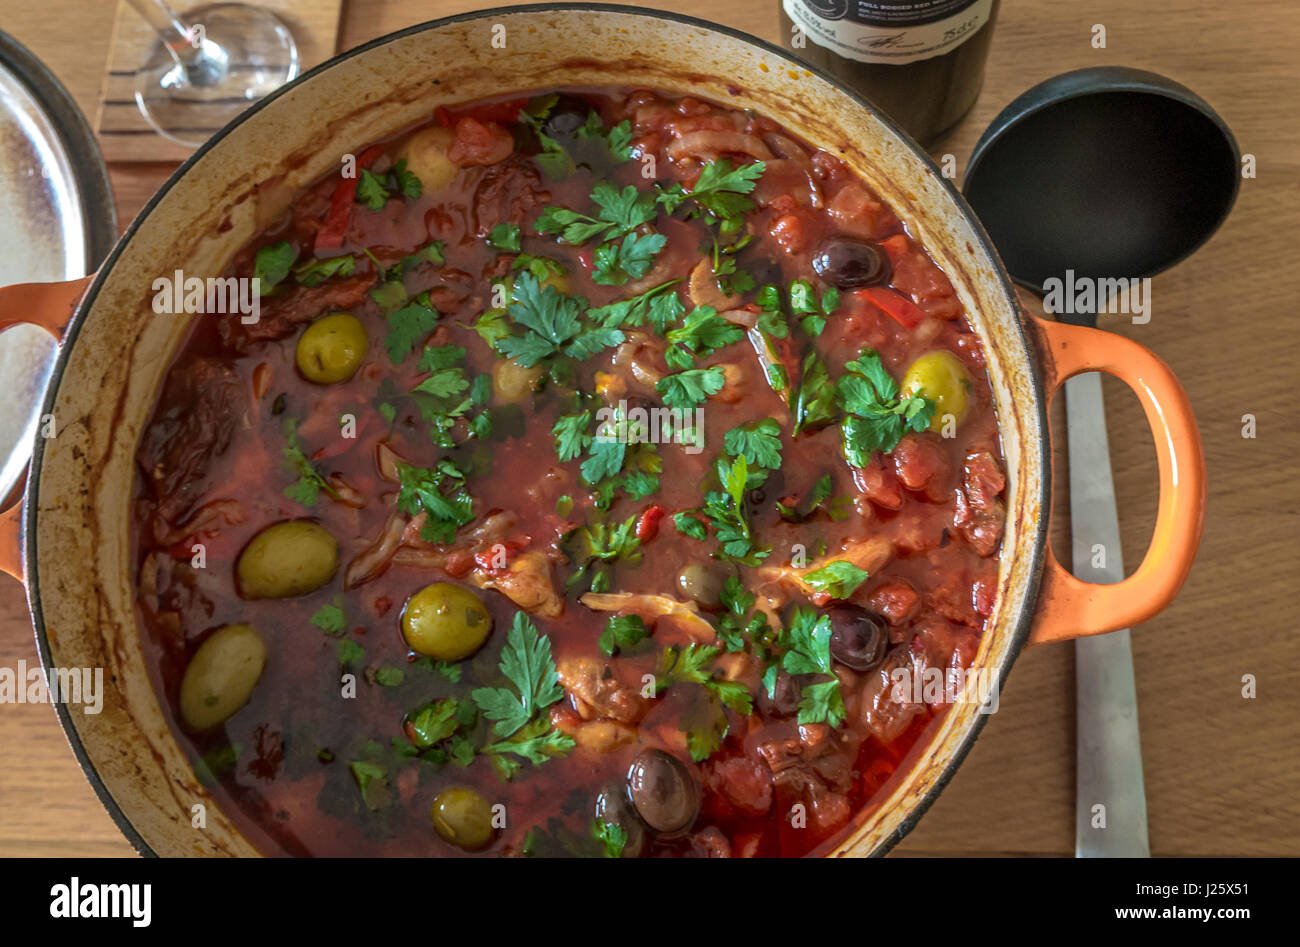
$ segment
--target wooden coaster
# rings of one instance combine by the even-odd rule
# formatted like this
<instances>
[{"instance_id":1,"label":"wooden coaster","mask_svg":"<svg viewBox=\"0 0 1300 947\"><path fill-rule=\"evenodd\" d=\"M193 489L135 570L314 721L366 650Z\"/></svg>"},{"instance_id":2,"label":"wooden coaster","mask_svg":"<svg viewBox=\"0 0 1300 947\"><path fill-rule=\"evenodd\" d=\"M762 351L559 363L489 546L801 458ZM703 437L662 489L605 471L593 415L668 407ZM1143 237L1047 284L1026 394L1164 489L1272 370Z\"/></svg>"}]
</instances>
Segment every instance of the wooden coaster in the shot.
<instances>
[{"instance_id":1,"label":"wooden coaster","mask_svg":"<svg viewBox=\"0 0 1300 947\"><path fill-rule=\"evenodd\" d=\"M189 157L194 151L159 136L142 117L134 98L135 73L157 35L126 1L118 3L111 42L107 74L101 87L98 113L94 125L106 161L180 161ZM276 13L290 29L298 48L301 74L336 54L343 0L255 0L255 4ZM183 0L169 4L183 20L187 11L209 4Z\"/></svg>"}]
</instances>

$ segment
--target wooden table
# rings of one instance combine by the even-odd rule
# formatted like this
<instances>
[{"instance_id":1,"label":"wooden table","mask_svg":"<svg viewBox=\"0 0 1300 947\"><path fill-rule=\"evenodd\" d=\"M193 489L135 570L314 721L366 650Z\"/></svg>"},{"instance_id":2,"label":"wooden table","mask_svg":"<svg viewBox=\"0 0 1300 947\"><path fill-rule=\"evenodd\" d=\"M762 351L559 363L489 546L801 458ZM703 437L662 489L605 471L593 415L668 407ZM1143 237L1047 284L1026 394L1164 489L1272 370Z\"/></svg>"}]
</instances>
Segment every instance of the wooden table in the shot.
<instances>
[{"instance_id":1,"label":"wooden table","mask_svg":"<svg viewBox=\"0 0 1300 947\"><path fill-rule=\"evenodd\" d=\"M1245 7L1181 0L1149 5L1120 0L1004 0L983 92L974 113L945 147L962 166L981 130L1014 95L1051 74L1086 66L1120 63L1160 71L1191 87L1217 108L1258 164L1258 178L1246 181L1227 225L1194 258L1153 281L1153 319L1140 327L1113 316L1104 326L1150 346L1170 363L1186 387L1201 424L1210 481L1206 529L1197 565L1177 602L1133 633L1153 855L1300 855L1299 640L1292 600L1298 591L1297 490L1293 464L1300 451L1294 390L1298 377L1293 346L1300 267L1295 247L1300 209L1300 126L1293 114L1299 81L1300 13L1291 0L1260 0ZM1000 707L956 777L898 853L1070 855L1074 828L1073 651L1057 645L1025 653L1008 682ZM0 855L124 855L131 851L91 793L48 706L0 706ZM45 60L89 115L94 113L114 4L81 0L4 1L3 27ZM1136 397L1109 379L1106 388L1116 489L1129 570L1139 562L1154 521L1155 454ZM347 0L340 49L436 16L488 5L464 0ZM776 40L776 0L660 0L659 7L694 13ZM0 578L0 665L36 660L22 589ZM165 164L130 164L110 169L124 226L172 170ZM1242 678L1249 673L1258 680L1258 698L1242 698ZM1258 437L1242 439L1242 415L1257 417ZM1107 49L1090 43L1094 23L1107 27Z\"/></svg>"}]
</instances>

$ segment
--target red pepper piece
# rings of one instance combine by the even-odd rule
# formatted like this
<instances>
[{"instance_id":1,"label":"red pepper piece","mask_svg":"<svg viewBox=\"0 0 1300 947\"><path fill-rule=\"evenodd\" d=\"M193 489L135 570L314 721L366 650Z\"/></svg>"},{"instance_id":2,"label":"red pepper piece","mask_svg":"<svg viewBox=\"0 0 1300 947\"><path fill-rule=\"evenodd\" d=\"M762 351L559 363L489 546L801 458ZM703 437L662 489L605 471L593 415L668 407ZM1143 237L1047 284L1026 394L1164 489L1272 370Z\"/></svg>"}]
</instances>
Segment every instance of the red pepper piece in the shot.
<instances>
[{"instance_id":1,"label":"red pepper piece","mask_svg":"<svg viewBox=\"0 0 1300 947\"><path fill-rule=\"evenodd\" d=\"M356 163L358 173L356 177L349 178L345 177L338 182L332 194L330 206L321 229L317 232L314 247L316 253L325 250L341 248L351 217L352 209L360 177L359 170L366 167L382 154L384 150L382 146L372 146L359 156Z\"/></svg>"},{"instance_id":2,"label":"red pepper piece","mask_svg":"<svg viewBox=\"0 0 1300 947\"><path fill-rule=\"evenodd\" d=\"M919 325L926 317L925 312L897 291L881 287L872 287L854 291L855 295L880 309L905 328L912 329Z\"/></svg>"},{"instance_id":3,"label":"red pepper piece","mask_svg":"<svg viewBox=\"0 0 1300 947\"><path fill-rule=\"evenodd\" d=\"M640 542L645 543L655 538L659 530L659 524L666 512L663 506L656 504L648 507L644 510L637 521L635 533Z\"/></svg>"}]
</instances>

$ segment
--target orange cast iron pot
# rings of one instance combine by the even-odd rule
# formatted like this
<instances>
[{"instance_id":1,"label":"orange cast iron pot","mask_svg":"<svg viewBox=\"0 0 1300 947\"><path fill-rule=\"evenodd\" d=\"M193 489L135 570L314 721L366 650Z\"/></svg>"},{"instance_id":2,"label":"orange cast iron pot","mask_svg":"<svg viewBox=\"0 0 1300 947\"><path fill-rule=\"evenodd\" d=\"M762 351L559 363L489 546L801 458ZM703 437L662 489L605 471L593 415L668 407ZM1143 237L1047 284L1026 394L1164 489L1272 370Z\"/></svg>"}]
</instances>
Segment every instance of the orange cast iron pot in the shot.
<instances>
[{"instance_id":1,"label":"orange cast iron pot","mask_svg":"<svg viewBox=\"0 0 1300 947\"><path fill-rule=\"evenodd\" d=\"M25 582L42 662L47 666L105 668L104 709L98 716L56 704L71 745L107 808L139 851L164 855L251 855L257 852L201 786L164 718L141 651L130 551L130 509L136 445L190 316L155 316L149 304L153 279L179 270L199 277L220 275L236 250L282 214L297 190L337 168L340 156L428 117L440 105L511 92L569 85L619 85L699 95L770 115L814 144L838 153L890 204L950 278L984 346L1008 469L1007 519L996 602L973 665L1003 679L1021 648L1140 624L1170 602L1187 576L1199 541L1205 496L1203 455L1187 397L1165 364L1145 348L1115 335L1045 321L1023 314L1000 261L970 209L924 154L868 103L764 41L698 20L635 8L590 4L548 4L471 13L417 26L338 56L261 102L217 135L178 170L129 228L98 273L73 283L17 286L0 291L0 329L22 321L42 325L62 345L42 412L54 416L57 436L36 443L24 503L0 514L0 569ZM1152 544L1135 574L1116 585L1095 585L1076 580L1056 561L1047 541L1051 491L1047 406L1065 378L1087 371L1109 371L1131 386L1144 407L1157 447L1160 495ZM895 776L826 855L882 854L907 832L963 759L985 718L974 701L957 703L938 716ZM191 828L191 805L208 804L207 829ZM493 27L505 27L506 48L490 42Z\"/></svg>"}]
</instances>

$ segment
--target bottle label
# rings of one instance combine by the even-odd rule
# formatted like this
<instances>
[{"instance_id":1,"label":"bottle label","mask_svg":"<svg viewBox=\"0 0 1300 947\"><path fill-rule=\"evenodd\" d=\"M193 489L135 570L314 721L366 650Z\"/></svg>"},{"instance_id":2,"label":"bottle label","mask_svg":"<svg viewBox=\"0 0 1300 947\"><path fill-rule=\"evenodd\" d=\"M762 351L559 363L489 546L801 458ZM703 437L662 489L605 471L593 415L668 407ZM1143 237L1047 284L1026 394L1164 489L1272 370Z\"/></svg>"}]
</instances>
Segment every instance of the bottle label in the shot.
<instances>
[{"instance_id":1,"label":"bottle label","mask_svg":"<svg viewBox=\"0 0 1300 947\"><path fill-rule=\"evenodd\" d=\"M847 58L866 63L906 64L945 54L965 42L990 20L994 0L912 0L908 2L888 2L884 0L783 0L783 8L792 21L805 33L806 39Z\"/></svg>"}]
</instances>

